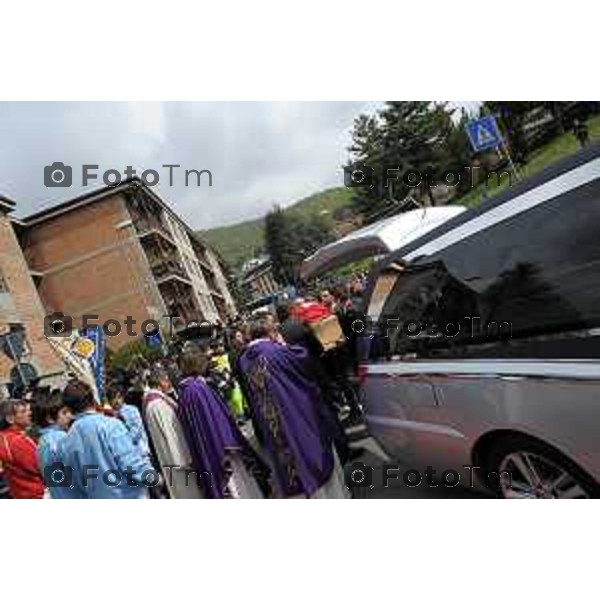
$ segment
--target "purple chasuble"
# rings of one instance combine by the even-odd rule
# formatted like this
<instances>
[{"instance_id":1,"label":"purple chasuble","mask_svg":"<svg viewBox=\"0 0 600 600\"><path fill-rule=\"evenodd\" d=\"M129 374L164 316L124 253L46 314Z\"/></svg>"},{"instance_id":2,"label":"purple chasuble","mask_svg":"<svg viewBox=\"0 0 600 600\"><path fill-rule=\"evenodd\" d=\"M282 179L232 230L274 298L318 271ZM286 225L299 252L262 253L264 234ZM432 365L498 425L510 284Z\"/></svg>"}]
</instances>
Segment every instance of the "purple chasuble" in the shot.
<instances>
[{"instance_id":1,"label":"purple chasuble","mask_svg":"<svg viewBox=\"0 0 600 600\"><path fill-rule=\"evenodd\" d=\"M247 464L251 473L266 469L259 458L235 424L224 402L215 391L200 378L189 377L181 382L179 388L179 400L177 406L177 415L180 421L191 453L193 466L199 476L199 481L208 498L222 498L226 496L226 489L230 473L226 470L227 452L238 452Z\"/></svg>"},{"instance_id":2,"label":"purple chasuble","mask_svg":"<svg viewBox=\"0 0 600 600\"><path fill-rule=\"evenodd\" d=\"M253 410L255 427L259 428L265 450L269 453L280 488L286 497L300 495L311 496L330 479L333 469L332 438L325 433L320 414L321 390L312 378L308 366L308 353L303 347L282 345L268 340L258 340L247 347L240 358L240 365L245 377Z\"/></svg>"}]
</instances>

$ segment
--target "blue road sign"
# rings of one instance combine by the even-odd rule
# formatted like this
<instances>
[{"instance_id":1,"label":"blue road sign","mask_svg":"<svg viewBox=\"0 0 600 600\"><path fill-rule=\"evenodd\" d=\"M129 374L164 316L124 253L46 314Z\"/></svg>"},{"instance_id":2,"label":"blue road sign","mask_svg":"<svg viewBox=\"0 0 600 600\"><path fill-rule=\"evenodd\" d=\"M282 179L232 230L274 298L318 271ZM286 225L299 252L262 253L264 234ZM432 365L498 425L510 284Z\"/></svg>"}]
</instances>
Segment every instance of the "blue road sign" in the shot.
<instances>
[{"instance_id":1,"label":"blue road sign","mask_svg":"<svg viewBox=\"0 0 600 600\"><path fill-rule=\"evenodd\" d=\"M486 116L479 119L468 122L466 126L466 131L472 146L475 152L496 148L502 144L502 138L494 116Z\"/></svg>"}]
</instances>

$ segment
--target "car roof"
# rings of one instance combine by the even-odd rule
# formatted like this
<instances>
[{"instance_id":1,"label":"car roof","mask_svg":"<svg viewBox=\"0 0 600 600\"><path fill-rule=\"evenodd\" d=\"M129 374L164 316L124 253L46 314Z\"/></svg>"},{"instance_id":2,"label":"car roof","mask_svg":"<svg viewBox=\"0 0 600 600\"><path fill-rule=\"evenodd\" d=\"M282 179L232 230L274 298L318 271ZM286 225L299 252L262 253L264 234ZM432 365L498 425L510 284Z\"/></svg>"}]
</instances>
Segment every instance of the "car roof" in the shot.
<instances>
[{"instance_id":1,"label":"car roof","mask_svg":"<svg viewBox=\"0 0 600 600\"><path fill-rule=\"evenodd\" d=\"M582 150L546 168L539 173L516 183L496 196L485 201L476 207L468 210L447 221L432 231L401 247L380 262L378 266L379 271L392 262L401 261L408 255L433 240L465 223L466 223L495 208L574 169L600 157L600 142Z\"/></svg>"},{"instance_id":2,"label":"car roof","mask_svg":"<svg viewBox=\"0 0 600 600\"><path fill-rule=\"evenodd\" d=\"M418 260L419 250L428 244L463 225L480 217L491 211L559 177L600 158L600 143L595 143L547 167L538 173L531 176L512 185L507 189L495 196L445 222L433 230L390 253L387 257L376 264L371 272L365 296L365 300L370 297L374 284L379 274L387 269L394 263L402 264L407 260ZM600 169L597 176L600 177Z\"/></svg>"}]
</instances>

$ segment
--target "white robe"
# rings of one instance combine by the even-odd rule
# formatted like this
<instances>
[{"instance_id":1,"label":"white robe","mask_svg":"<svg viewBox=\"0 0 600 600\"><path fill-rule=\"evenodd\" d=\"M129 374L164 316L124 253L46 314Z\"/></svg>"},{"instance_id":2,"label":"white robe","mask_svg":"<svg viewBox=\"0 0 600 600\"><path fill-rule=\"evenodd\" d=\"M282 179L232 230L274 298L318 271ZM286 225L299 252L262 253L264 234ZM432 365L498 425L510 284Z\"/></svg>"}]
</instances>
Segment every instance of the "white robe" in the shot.
<instances>
[{"instance_id":1,"label":"white robe","mask_svg":"<svg viewBox=\"0 0 600 600\"><path fill-rule=\"evenodd\" d=\"M313 499L350 499L351 495L349 490L345 484L344 472L336 450L334 447L333 452L334 463L332 473L328 481L309 498Z\"/></svg>"},{"instance_id":2,"label":"white robe","mask_svg":"<svg viewBox=\"0 0 600 600\"><path fill-rule=\"evenodd\" d=\"M349 490L345 484L344 472L336 450L332 447L333 459L334 461L332 473L328 481L307 498L311 499L351 499L351 495ZM281 499L286 497L283 493L278 484L274 480L275 486L274 493L276 498ZM290 499L306 499L307 495L298 495L287 497Z\"/></svg>"},{"instance_id":3,"label":"white robe","mask_svg":"<svg viewBox=\"0 0 600 600\"><path fill-rule=\"evenodd\" d=\"M205 494L199 486L192 463L191 455L180 423L176 415L173 403L160 392L156 390L150 390L153 397L146 405L145 412L147 428L156 452L166 484L173 499L194 499L205 498ZM227 485L232 498L241 499L260 499L265 498L254 477L249 473L238 453L232 453L229 457L232 473Z\"/></svg>"},{"instance_id":4,"label":"white robe","mask_svg":"<svg viewBox=\"0 0 600 600\"><path fill-rule=\"evenodd\" d=\"M229 457L232 472L231 476L227 484L227 487L233 499L264 499L264 496L255 478L247 469L240 455L236 453Z\"/></svg>"},{"instance_id":5,"label":"white robe","mask_svg":"<svg viewBox=\"0 0 600 600\"><path fill-rule=\"evenodd\" d=\"M194 475L189 473L193 470L191 455L180 423L177 417L172 402L160 392L153 389L150 393L154 396L145 406L145 417L147 428L156 452L166 484L173 499L196 499L205 497Z\"/></svg>"}]
</instances>

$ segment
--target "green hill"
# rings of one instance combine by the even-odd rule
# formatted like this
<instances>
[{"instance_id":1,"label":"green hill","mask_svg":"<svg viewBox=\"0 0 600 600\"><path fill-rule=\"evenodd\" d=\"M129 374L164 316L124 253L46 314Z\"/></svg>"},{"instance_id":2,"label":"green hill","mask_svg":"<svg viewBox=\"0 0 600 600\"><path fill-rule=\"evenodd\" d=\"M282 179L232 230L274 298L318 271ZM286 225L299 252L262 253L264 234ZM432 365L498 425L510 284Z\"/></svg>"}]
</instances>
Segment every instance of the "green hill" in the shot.
<instances>
[{"instance_id":1,"label":"green hill","mask_svg":"<svg viewBox=\"0 0 600 600\"><path fill-rule=\"evenodd\" d=\"M236 224L212 229L201 232L202 236L219 251L225 260L234 267L239 267L247 260L261 253L264 248L264 217L247 221ZM304 216L325 215L332 217L337 210L350 205L353 193L351 189L345 188L332 188L300 200L285 208L285 212L299 213Z\"/></svg>"}]
</instances>

